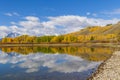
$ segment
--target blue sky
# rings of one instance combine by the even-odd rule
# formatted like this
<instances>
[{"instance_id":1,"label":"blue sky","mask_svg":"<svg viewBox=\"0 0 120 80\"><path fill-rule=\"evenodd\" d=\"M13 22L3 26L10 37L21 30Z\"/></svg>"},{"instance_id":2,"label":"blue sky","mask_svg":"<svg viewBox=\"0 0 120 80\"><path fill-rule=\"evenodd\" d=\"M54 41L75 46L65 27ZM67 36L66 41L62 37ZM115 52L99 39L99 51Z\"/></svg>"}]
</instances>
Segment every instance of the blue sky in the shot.
<instances>
[{"instance_id":1,"label":"blue sky","mask_svg":"<svg viewBox=\"0 0 120 80\"><path fill-rule=\"evenodd\" d=\"M98 17L107 19L112 18L119 17L118 15L114 15L113 17L113 15L109 17L104 14L101 13L104 12L110 12L116 9L119 9L120 7L119 2L120 4L120 0L1 0L0 3L0 16L2 20L2 23L4 23L10 20L16 20L20 18L15 17L13 18L7 17L3 14L8 13L10 13L15 12L22 16L22 17L25 16L31 15L38 16L42 18L44 18L46 16L53 16L70 15L78 15L83 16L94 17ZM90 16L86 15L87 13L91 13L91 14ZM95 13L97 15L95 16ZM92 14L93 14L94 14L93 16Z\"/></svg>"},{"instance_id":2,"label":"blue sky","mask_svg":"<svg viewBox=\"0 0 120 80\"><path fill-rule=\"evenodd\" d=\"M22 21L29 20L25 18L28 16L31 17L37 17L42 22L47 22L52 21L54 20L48 17L60 18L59 19L64 16L68 18L67 19L71 16L74 16L77 20L76 16L79 16L79 20L81 16L82 17L86 17L87 19L100 19L107 20L118 19L115 21L118 21L120 17L120 4L119 6L120 0L0 0L0 25L3 26L9 27L10 26L14 26L21 27L18 23ZM57 28L58 25L58 28L63 27L62 25L54 24L54 26ZM99 22L101 20L97 21ZM84 26L79 26L82 27ZM85 22L84 20L83 22ZM14 23L16 24L13 24Z\"/></svg>"}]
</instances>

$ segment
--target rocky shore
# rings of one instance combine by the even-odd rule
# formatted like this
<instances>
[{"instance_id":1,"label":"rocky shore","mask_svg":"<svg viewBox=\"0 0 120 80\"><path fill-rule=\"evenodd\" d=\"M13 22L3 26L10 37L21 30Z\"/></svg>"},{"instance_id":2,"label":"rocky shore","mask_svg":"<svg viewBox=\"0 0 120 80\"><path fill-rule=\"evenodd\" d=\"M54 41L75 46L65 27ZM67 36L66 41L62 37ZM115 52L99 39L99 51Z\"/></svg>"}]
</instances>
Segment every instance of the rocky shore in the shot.
<instances>
[{"instance_id":1,"label":"rocky shore","mask_svg":"<svg viewBox=\"0 0 120 80\"><path fill-rule=\"evenodd\" d=\"M120 51L118 51L114 53L113 54L110 59L107 60L100 65L98 69L88 80L120 80Z\"/></svg>"}]
</instances>

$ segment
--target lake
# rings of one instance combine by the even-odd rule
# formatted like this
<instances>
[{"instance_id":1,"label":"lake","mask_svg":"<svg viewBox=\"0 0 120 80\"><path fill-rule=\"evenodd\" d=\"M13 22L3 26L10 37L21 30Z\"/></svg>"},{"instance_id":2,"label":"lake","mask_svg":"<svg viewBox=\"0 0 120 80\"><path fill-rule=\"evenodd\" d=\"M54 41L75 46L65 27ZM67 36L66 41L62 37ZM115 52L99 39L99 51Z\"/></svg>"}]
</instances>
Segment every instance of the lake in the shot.
<instances>
[{"instance_id":1,"label":"lake","mask_svg":"<svg viewBox=\"0 0 120 80\"><path fill-rule=\"evenodd\" d=\"M97 68L102 62L110 57L115 50L114 48L106 47L66 47L0 47L0 80L86 80Z\"/></svg>"}]
</instances>

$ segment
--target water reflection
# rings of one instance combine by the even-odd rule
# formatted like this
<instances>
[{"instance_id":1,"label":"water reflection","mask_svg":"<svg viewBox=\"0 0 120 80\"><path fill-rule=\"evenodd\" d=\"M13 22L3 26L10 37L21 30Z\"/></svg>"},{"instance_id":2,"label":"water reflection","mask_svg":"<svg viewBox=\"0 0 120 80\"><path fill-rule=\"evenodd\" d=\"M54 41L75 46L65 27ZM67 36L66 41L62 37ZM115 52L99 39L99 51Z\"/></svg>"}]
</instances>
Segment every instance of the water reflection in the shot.
<instances>
[{"instance_id":1,"label":"water reflection","mask_svg":"<svg viewBox=\"0 0 120 80\"><path fill-rule=\"evenodd\" d=\"M27 55L31 53L35 53L40 52L46 54L57 54L55 53L63 54L67 54L69 55L81 57L88 60L93 61L101 61L105 60L111 56L111 55L115 50L114 48L104 47L97 47L93 48L92 46L92 48L88 47L5 47L0 49L3 50L1 51L8 53L15 52L21 54Z\"/></svg>"},{"instance_id":2,"label":"water reflection","mask_svg":"<svg viewBox=\"0 0 120 80\"><path fill-rule=\"evenodd\" d=\"M45 67L49 68L48 72L52 72L56 71L65 73L80 72L93 68L98 64L100 63L87 61L81 58L68 55L52 54L46 54L36 53L38 54L22 55L11 56L7 54L1 54L0 57L0 63L5 64L14 64L10 67L12 68L16 67L25 68L26 68L25 72L28 73L40 71L39 70L40 67Z\"/></svg>"},{"instance_id":3,"label":"water reflection","mask_svg":"<svg viewBox=\"0 0 120 80\"><path fill-rule=\"evenodd\" d=\"M95 71L96 68L101 62L109 57L111 57L110 56L114 50L110 48L95 48L77 47L7 47L5 48L1 48L2 51L0 53L0 72L1 70L0 76L0 80L84 80L91 75L91 73Z\"/></svg>"}]
</instances>

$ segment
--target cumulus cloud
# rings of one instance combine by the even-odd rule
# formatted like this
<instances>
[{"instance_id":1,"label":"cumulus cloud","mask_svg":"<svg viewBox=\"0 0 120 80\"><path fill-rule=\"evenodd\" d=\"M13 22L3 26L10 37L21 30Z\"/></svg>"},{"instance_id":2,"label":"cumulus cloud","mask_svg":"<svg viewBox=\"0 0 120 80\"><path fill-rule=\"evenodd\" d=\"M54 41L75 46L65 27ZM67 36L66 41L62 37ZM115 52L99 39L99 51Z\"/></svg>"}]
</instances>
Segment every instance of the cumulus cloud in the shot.
<instances>
[{"instance_id":1,"label":"cumulus cloud","mask_svg":"<svg viewBox=\"0 0 120 80\"><path fill-rule=\"evenodd\" d=\"M41 21L40 23L39 18L31 16L27 16L29 17L25 17L26 21L20 21L19 24L21 26L27 28L25 27L29 28L33 28L41 26Z\"/></svg>"},{"instance_id":2,"label":"cumulus cloud","mask_svg":"<svg viewBox=\"0 0 120 80\"><path fill-rule=\"evenodd\" d=\"M37 17L32 16L29 16L25 17L26 20L31 21L39 21L39 18Z\"/></svg>"},{"instance_id":3,"label":"cumulus cloud","mask_svg":"<svg viewBox=\"0 0 120 80\"><path fill-rule=\"evenodd\" d=\"M67 33L76 31L81 29L82 28L86 27L87 26L93 26L98 25L99 26L103 26L107 24L112 23L113 24L118 22L120 20L118 19L107 20L101 19L89 18L85 17L70 15L66 16L62 16L54 17L48 17L49 21L41 23L46 27L57 28L58 29L58 33L59 32Z\"/></svg>"},{"instance_id":4,"label":"cumulus cloud","mask_svg":"<svg viewBox=\"0 0 120 80\"><path fill-rule=\"evenodd\" d=\"M25 19L18 22L11 22L12 25L10 26L5 26L2 30L2 26L0 29L0 32L4 32L2 33L4 34L0 35L2 37L11 32L16 32L22 35L23 34L34 35L38 36L45 35L55 35L68 33L72 32L77 31L87 26L94 26L98 25L99 26L103 26L107 24L114 24L118 22L119 20L120 22L120 19L115 19L107 20L101 19L91 18L80 16L70 15L66 15L68 16L62 16L52 17L48 17L48 20L46 21L41 21L39 17L31 16L27 16L24 18Z\"/></svg>"},{"instance_id":5,"label":"cumulus cloud","mask_svg":"<svg viewBox=\"0 0 120 80\"><path fill-rule=\"evenodd\" d=\"M0 37L5 37L10 30L9 30L7 26L0 26L0 33L1 31Z\"/></svg>"}]
</instances>

